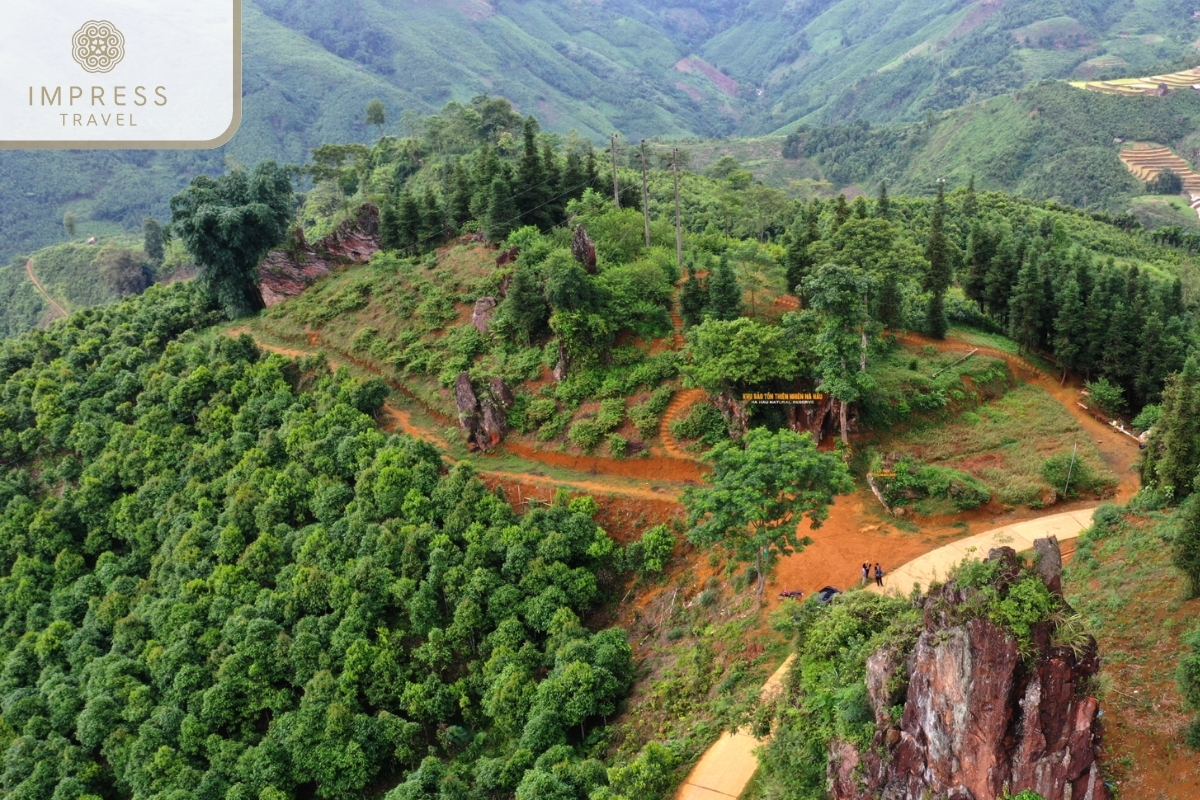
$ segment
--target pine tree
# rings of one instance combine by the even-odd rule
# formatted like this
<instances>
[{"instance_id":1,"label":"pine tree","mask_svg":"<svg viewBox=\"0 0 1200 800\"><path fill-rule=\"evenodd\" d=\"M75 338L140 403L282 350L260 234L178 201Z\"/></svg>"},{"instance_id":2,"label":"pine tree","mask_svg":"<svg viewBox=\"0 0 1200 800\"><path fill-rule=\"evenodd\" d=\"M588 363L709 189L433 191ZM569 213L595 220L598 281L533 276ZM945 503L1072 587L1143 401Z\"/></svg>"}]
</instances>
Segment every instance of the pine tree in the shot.
<instances>
[{"instance_id":1,"label":"pine tree","mask_svg":"<svg viewBox=\"0 0 1200 800\"><path fill-rule=\"evenodd\" d=\"M1036 257L1032 257L1024 263L1019 272L1016 286L1010 302L1009 319L1010 336L1017 342L1022 353L1028 352L1037 348L1042 312L1042 290Z\"/></svg>"},{"instance_id":2,"label":"pine tree","mask_svg":"<svg viewBox=\"0 0 1200 800\"><path fill-rule=\"evenodd\" d=\"M732 266L726 256L722 255L709 280L709 295L708 310L711 317L720 320L733 320L741 317L741 290Z\"/></svg>"},{"instance_id":3,"label":"pine tree","mask_svg":"<svg viewBox=\"0 0 1200 800\"><path fill-rule=\"evenodd\" d=\"M696 275L694 267L688 266L688 276L681 289L679 302L680 306L680 315L685 324L690 327L699 324L703 321L705 309L708 301L708 291L704 284Z\"/></svg>"},{"instance_id":4,"label":"pine tree","mask_svg":"<svg viewBox=\"0 0 1200 800\"><path fill-rule=\"evenodd\" d=\"M162 225L155 218L145 218L143 226L143 243L146 254L155 265L160 265L163 261L165 256L164 241L165 237Z\"/></svg>"},{"instance_id":5,"label":"pine tree","mask_svg":"<svg viewBox=\"0 0 1200 800\"><path fill-rule=\"evenodd\" d=\"M929 335L938 339L944 338L948 325L944 309L944 295L952 280L949 247L944 230L945 220L945 202L944 183L940 183L931 218L930 237L924 254L929 264L925 277L924 288L932 294L926 317L926 330Z\"/></svg>"},{"instance_id":6,"label":"pine tree","mask_svg":"<svg viewBox=\"0 0 1200 800\"><path fill-rule=\"evenodd\" d=\"M587 186L588 181L583 160L577 151L572 150L567 153L562 181L563 202L579 197Z\"/></svg>"},{"instance_id":7,"label":"pine tree","mask_svg":"<svg viewBox=\"0 0 1200 800\"><path fill-rule=\"evenodd\" d=\"M1177 500L1184 498L1192 492L1200 460L1200 364L1194 355L1186 360L1182 371L1168 378L1162 394L1161 415L1154 428L1140 465L1142 483L1154 487Z\"/></svg>"},{"instance_id":8,"label":"pine tree","mask_svg":"<svg viewBox=\"0 0 1200 800\"><path fill-rule=\"evenodd\" d=\"M1138 407L1157 402L1160 396L1162 386L1167 374L1167 363L1164 357L1165 343L1165 326L1157 313L1152 313L1147 319L1143 327L1138 352L1139 359L1134 379L1134 396Z\"/></svg>"},{"instance_id":9,"label":"pine tree","mask_svg":"<svg viewBox=\"0 0 1200 800\"><path fill-rule=\"evenodd\" d=\"M794 294L798 297L802 297L802 283L809 275L815 265L809 247L819 239L817 224L819 214L811 205L796 221L789 234L784 256L784 263L786 274L787 291Z\"/></svg>"},{"instance_id":10,"label":"pine tree","mask_svg":"<svg viewBox=\"0 0 1200 800\"><path fill-rule=\"evenodd\" d=\"M837 199L835 204L833 220L831 225L830 234L835 232L851 217L851 210L844 194L840 194Z\"/></svg>"},{"instance_id":11,"label":"pine tree","mask_svg":"<svg viewBox=\"0 0 1200 800\"><path fill-rule=\"evenodd\" d=\"M1078 369L1080 357L1086 350L1086 318L1084 305L1077 280L1073 274L1069 274L1062 287L1057 317L1055 319L1054 352L1062 371L1062 378L1064 382L1068 370Z\"/></svg>"},{"instance_id":12,"label":"pine tree","mask_svg":"<svg viewBox=\"0 0 1200 800\"><path fill-rule=\"evenodd\" d=\"M977 220L972 223L968 239L966 257L967 274L962 281L963 291L966 296L977 303L981 311L984 309L987 295L987 275L991 265L992 254L991 241L981 222Z\"/></svg>"},{"instance_id":13,"label":"pine tree","mask_svg":"<svg viewBox=\"0 0 1200 800\"><path fill-rule=\"evenodd\" d=\"M419 251L423 252L436 246L445 236L445 223L443 210L432 187L427 187L423 195L420 206L420 214L421 224L419 229L418 244Z\"/></svg>"},{"instance_id":14,"label":"pine tree","mask_svg":"<svg viewBox=\"0 0 1200 800\"><path fill-rule=\"evenodd\" d=\"M595 148L589 142L586 147L584 163L585 167L584 173L589 187L595 189L599 190L599 175Z\"/></svg>"},{"instance_id":15,"label":"pine tree","mask_svg":"<svg viewBox=\"0 0 1200 800\"><path fill-rule=\"evenodd\" d=\"M497 313L499 329L504 331L514 343L528 346L531 341L544 332L549 313L540 283L532 269L518 262L512 276L506 297Z\"/></svg>"},{"instance_id":16,"label":"pine tree","mask_svg":"<svg viewBox=\"0 0 1200 800\"><path fill-rule=\"evenodd\" d=\"M398 250L400 237L398 212L394 201L388 200L382 204L380 211L380 225L379 229L381 245L385 250Z\"/></svg>"},{"instance_id":17,"label":"pine tree","mask_svg":"<svg viewBox=\"0 0 1200 800\"><path fill-rule=\"evenodd\" d=\"M1180 522L1173 545L1173 563L1183 574L1187 582L1186 595L1190 600L1200 597L1200 495L1194 495L1184 504ZM1194 493L1200 487L1193 485Z\"/></svg>"},{"instance_id":18,"label":"pine tree","mask_svg":"<svg viewBox=\"0 0 1200 800\"><path fill-rule=\"evenodd\" d=\"M876 217L882 219L890 219L890 199L888 194L887 181L881 181L876 206Z\"/></svg>"},{"instance_id":19,"label":"pine tree","mask_svg":"<svg viewBox=\"0 0 1200 800\"><path fill-rule=\"evenodd\" d=\"M542 159L546 188L543 193L545 206L540 212L546 221L549 228L562 223L565 219L565 211L567 200L563 184L563 172L559 167L554 148L546 141L542 146Z\"/></svg>"},{"instance_id":20,"label":"pine tree","mask_svg":"<svg viewBox=\"0 0 1200 800\"><path fill-rule=\"evenodd\" d=\"M484 221L484 231L490 241L498 244L504 242L517 224L519 213L510 185L503 177L498 175L493 181L488 194L487 209Z\"/></svg>"},{"instance_id":21,"label":"pine tree","mask_svg":"<svg viewBox=\"0 0 1200 800\"><path fill-rule=\"evenodd\" d=\"M448 210L449 222L456 229L460 228L463 224L472 219L471 208L470 208L473 191L469 175L461 161L456 161L451 176L450 200Z\"/></svg>"},{"instance_id":22,"label":"pine tree","mask_svg":"<svg viewBox=\"0 0 1200 800\"><path fill-rule=\"evenodd\" d=\"M513 188L516 196L516 206L521 218L520 225L535 225L544 231L551 227L549 214L545 204L550 194L547 190L548 186L544 163L537 142L538 123L531 115L525 121L523 129L523 154L518 166L517 177Z\"/></svg>"},{"instance_id":23,"label":"pine tree","mask_svg":"<svg viewBox=\"0 0 1200 800\"><path fill-rule=\"evenodd\" d=\"M1011 294L1022 259L1019 245L1010 237L1003 237L997 247L996 252L989 265L985 280L985 303L988 313L1002 321L1007 319Z\"/></svg>"},{"instance_id":24,"label":"pine tree","mask_svg":"<svg viewBox=\"0 0 1200 800\"><path fill-rule=\"evenodd\" d=\"M978 203L975 188L975 180L974 175L971 175L967 187L962 206L962 212L965 217L969 218L976 218L978 211Z\"/></svg>"},{"instance_id":25,"label":"pine tree","mask_svg":"<svg viewBox=\"0 0 1200 800\"><path fill-rule=\"evenodd\" d=\"M867 200L863 197L859 195L852 204L852 215L857 219L864 220L868 218L869 214Z\"/></svg>"},{"instance_id":26,"label":"pine tree","mask_svg":"<svg viewBox=\"0 0 1200 800\"><path fill-rule=\"evenodd\" d=\"M896 329L900 327L903 321L902 308L902 297L897 276L895 270L889 269L884 274L881 282L877 300L877 319L886 327L890 329Z\"/></svg>"}]
</instances>

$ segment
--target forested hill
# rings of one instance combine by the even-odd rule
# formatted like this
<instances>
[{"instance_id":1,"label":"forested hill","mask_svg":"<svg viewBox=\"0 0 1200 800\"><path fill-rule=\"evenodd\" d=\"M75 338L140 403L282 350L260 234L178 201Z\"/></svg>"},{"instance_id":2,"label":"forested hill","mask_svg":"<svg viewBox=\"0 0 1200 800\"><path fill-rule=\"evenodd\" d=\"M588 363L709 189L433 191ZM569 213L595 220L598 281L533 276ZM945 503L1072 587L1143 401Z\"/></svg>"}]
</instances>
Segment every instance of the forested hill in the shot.
<instances>
[{"instance_id":1,"label":"forested hill","mask_svg":"<svg viewBox=\"0 0 1200 800\"><path fill-rule=\"evenodd\" d=\"M271 161L194 181L172 202L175 238L205 266L200 278L78 313L0 344L0 793L24 799L189 797L427 800L662 800L705 746L751 718L766 626L759 600L777 560L799 548L797 517L819 523L853 482L844 459L791 428L780 407L746 408L744 391L811 390L829 394L829 426L848 443L851 422L884 429L923 414L958 413L1011 383L1003 360L945 357L942 384L927 376L937 348L904 349L885 329L920 329L940 338L952 322L1010 334L1023 352L1048 356L1083 376L1103 407L1161 420L1148 448L1146 476L1168 499L1186 495L1200 458L1193 443L1196 366L1195 265L1188 254L1084 211L943 185L936 197L839 198L799 204L738 170L680 176L685 276L676 261L674 175L653 158L646 232L639 172L619 169L617 202L602 193L613 181L589 144L539 132L537 121L496 105L492 131L469 125L465 109L423 120L421 137L318 149L313 188L298 209L287 171ZM597 522L600 505L588 496L511 504L464 460L452 463L423 438L388 434L395 391L439 420L442 401L483 450L500 415L526 454L572 458L606 447L606 465L689 468L672 528L632 516L621 547ZM312 237L357 214L364 202L378 207L383 250L263 313L255 282L263 250L287 242L296 219ZM818 756L782 775L821 791L831 739L863 725L865 691L831 678L818 715L792 715L788 729ZM682 379L706 397L677 429L712 453L713 475L704 477L690 457L642 460ZM865 641L912 614L863 592L833 606L875 622L829 635L852 668L825 663L821 675L860 675ZM905 461L895 492L976 508L991 496L980 477ZM611 624L625 610L635 622L653 616L636 596L661 574L686 537L701 559L643 639ZM691 650L648 691L630 694L653 648ZM335 355L268 352L247 330ZM442 423L414 431L463 453ZM1050 605L1011 618L1028 628ZM529 476L549 463L518 460Z\"/></svg>"},{"instance_id":2,"label":"forested hill","mask_svg":"<svg viewBox=\"0 0 1200 800\"><path fill-rule=\"evenodd\" d=\"M451 100L465 102L482 93L504 96L560 134L573 130L596 141L618 130L627 137L759 135L804 122L912 120L1026 85L1041 78L1098 77L1148 73L1157 64L1185 58L1199 32L1189 4L1175 0L1007 0L947 0L896 3L885 0L682 0L671 4L641 0L569 0L457 0L453 2L378 0L250 0L245 3L245 115L234 141L218 152L0 153L0 263L56 241L64 211L73 210L87 235L135 229L147 215L164 216L166 199L196 172L218 173L228 158L246 165L267 157L298 164L320 142L368 141L375 131L364 124L363 107L374 97L386 104L389 133L403 133L402 112L431 113Z\"/></svg>"}]
</instances>

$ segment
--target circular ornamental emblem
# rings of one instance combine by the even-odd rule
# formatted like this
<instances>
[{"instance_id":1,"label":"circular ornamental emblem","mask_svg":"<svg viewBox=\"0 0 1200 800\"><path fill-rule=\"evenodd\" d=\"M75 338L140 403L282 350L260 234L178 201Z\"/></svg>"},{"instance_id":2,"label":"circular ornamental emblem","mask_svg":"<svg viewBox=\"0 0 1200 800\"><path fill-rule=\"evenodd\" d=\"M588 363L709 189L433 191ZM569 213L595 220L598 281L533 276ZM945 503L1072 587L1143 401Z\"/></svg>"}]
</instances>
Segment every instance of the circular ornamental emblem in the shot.
<instances>
[{"instance_id":1,"label":"circular ornamental emblem","mask_svg":"<svg viewBox=\"0 0 1200 800\"><path fill-rule=\"evenodd\" d=\"M72 41L72 51L74 60L88 73L108 73L123 59L125 52L125 42L123 34L109 21L88 21L74 35Z\"/></svg>"}]
</instances>

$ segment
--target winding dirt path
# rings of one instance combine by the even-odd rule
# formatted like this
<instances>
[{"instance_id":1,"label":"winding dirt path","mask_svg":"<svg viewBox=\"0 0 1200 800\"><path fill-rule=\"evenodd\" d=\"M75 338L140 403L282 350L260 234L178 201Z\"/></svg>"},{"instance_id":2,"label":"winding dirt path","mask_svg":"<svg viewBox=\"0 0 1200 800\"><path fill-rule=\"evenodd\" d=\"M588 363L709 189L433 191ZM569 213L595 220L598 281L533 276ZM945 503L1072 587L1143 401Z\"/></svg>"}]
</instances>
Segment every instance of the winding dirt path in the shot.
<instances>
[{"instance_id":1,"label":"winding dirt path","mask_svg":"<svg viewBox=\"0 0 1200 800\"><path fill-rule=\"evenodd\" d=\"M25 270L27 275L37 291L44 297L54 311L57 311L61 318L69 316L68 312L49 294L34 274L32 257L26 261Z\"/></svg>"},{"instance_id":2,"label":"winding dirt path","mask_svg":"<svg viewBox=\"0 0 1200 800\"><path fill-rule=\"evenodd\" d=\"M674 395L664 412L659 431L659 436L665 450L669 457L676 459L688 461L697 461L698 459L683 448L670 430L670 426L673 421L683 416L698 402L704 399L708 395L703 389L683 389Z\"/></svg>"}]
</instances>

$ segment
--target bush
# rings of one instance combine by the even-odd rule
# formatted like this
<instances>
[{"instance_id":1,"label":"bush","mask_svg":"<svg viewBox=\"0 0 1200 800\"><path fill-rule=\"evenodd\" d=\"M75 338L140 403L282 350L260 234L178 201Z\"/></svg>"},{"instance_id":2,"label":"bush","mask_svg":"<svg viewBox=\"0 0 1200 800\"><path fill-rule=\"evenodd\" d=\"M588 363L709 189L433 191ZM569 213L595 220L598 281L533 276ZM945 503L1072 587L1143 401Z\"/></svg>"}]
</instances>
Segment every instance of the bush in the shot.
<instances>
[{"instance_id":1,"label":"bush","mask_svg":"<svg viewBox=\"0 0 1200 800\"><path fill-rule=\"evenodd\" d=\"M604 432L609 432L619 426L625 419L625 401L619 397L601 401L601 407L596 417L597 422Z\"/></svg>"},{"instance_id":2,"label":"bush","mask_svg":"<svg viewBox=\"0 0 1200 800\"><path fill-rule=\"evenodd\" d=\"M1162 169L1152 180L1147 182L1146 187L1147 193L1159 195L1174 195L1183 193L1183 180L1179 174L1169 169Z\"/></svg>"},{"instance_id":3,"label":"bush","mask_svg":"<svg viewBox=\"0 0 1200 800\"><path fill-rule=\"evenodd\" d=\"M628 409L628 416L642 438L650 438L657 435L661 417L665 411L675 390L672 386L659 386L647 400Z\"/></svg>"},{"instance_id":4,"label":"bush","mask_svg":"<svg viewBox=\"0 0 1200 800\"><path fill-rule=\"evenodd\" d=\"M1184 635L1184 642L1190 650L1181 658L1177 669L1176 677L1181 693L1188 708L1196 712L1200 712L1200 628L1196 628ZM1187 743L1192 747L1200 749L1200 719L1192 721L1187 733Z\"/></svg>"},{"instance_id":5,"label":"bush","mask_svg":"<svg viewBox=\"0 0 1200 800\"><path fill-rule=\"evenodd\" d=\"M1133 419L1132 423L1134 430L1140 433L1147 431L1154 427L1158 422L1161 416L1161 406L1155 404L1145 405L1139 414Z\"/></svg>"},{"instance_id":6,"label":"bush","mask_svg":"<svg viewBox=\"0 0 1200 800\"><path fill-rule=\"evenodd\" d=\"M905 458L892 465L893 477L880 479L880 490L890 506L901 505L918 497L927 497L948 500L960 511L971 510L987 503L991 498L991 492L983 482L968 473L944 467L925 465L913 459ZM871 469L876 472L882 465L877 458Z\"/></svg>"},{"instance_id":7,"label":"bush","mask_svg":"<svg viewBox=\"0 0 1200 800\"><path fill-rule=\"evenodd\" d=\"M672 435L681 440L698 441L710 448L728 437L728 432L723 415L716 407L709 403L696 403L685 416L672 421L670 428Z\"/></svg>"},{"instance_id":8,"label":"bush","mask_svg":"<svg viewBox=\"0 0 1200 800\"><path fill-rule=\"evenodd\" d=\"M568 434L568 439L571 444L587 452L595 448L600 441L604 433L602 428L595 418L581 420L572 425Z\"/></svg>"},{"instance_id":9,"label":"bush","mask_svg":"<svg viewBox=\"0 0 1200 800\"><path fill-rule=\"evenodd\" d=\"M1111 482L1097 475L1090 465L1069 453L1060 453L1049 457L1043 463L1041 470L1042 478L1057 492L1066 497L1076 497L1082 494L1098 494L1110 486Z\"/></svg>"},{"instance_id":10,"label":"bush","mask_svg":"<svg viewBox=\"0 0 1200 800\"><path fill-rule=\"evenodd\" d=\"M1125 410L1126 402L1122 390L1111 383L1105 378L1102 377L1085 383L1085 388L1094 403L1111 416L1117 416Z\"/></svg>"},{"instance_id":11,"label":"bush","mask_svg":"<svg viewBox=\"0 0 1200 800\"><path fill-rule=\"evenodd\" d=\"M659 525L645 531L640 539L627 545L624 552L625 568L643 575L653 573L661 573L673 553L675 545L675 537L666 525Z\"/></svg>"},{"instance_id":12,"label":"bush","mask_svg":"<svg viewBox=\"0 0 1200 800\"><path fill-rule=\"evenodd\" d=\"M611 457L615 459L624 459L628 451L628 441L623 437L617 434L610 434L607 438L607 443Z\"/></svg>"}]
</instances>

